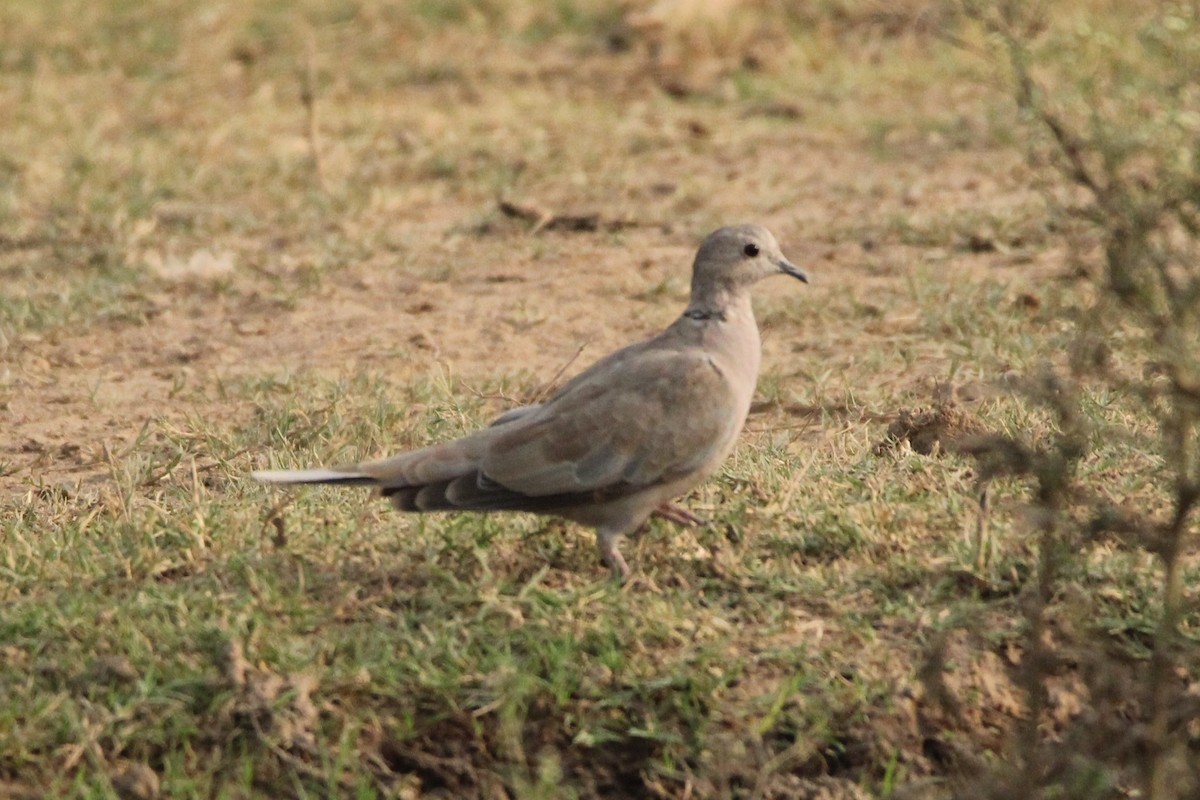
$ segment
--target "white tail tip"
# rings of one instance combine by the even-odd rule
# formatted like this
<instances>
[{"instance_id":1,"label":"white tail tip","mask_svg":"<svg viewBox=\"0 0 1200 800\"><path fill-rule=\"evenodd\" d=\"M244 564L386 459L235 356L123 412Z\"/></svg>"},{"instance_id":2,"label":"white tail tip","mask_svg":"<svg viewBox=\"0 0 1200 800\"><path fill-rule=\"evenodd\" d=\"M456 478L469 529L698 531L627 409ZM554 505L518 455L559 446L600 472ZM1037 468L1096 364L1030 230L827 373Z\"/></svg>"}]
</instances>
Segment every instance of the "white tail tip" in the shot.
<instances>
[{"instance_id":1,"label":"white tail tip","mask_svg":"<svg viewBox=\"0 0 1200 800\"><path fill-rule=\"evenodd\" d=\"M322 468L298 470L258 470L251 472L251 477L262 482L281 484L329 484L374 485L377 481L364 473L345 470Z\"/></svg>"}]
</instances>

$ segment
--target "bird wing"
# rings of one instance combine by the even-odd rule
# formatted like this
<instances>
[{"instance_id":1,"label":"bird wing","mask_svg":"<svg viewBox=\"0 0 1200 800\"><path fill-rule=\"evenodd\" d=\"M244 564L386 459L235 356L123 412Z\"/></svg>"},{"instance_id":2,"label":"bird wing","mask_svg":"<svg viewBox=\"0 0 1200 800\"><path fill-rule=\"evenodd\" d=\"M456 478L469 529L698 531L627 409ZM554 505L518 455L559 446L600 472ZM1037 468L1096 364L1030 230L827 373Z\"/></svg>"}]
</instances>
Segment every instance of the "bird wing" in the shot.
<instances>
[{"instance_id":1,"label":"bird wing","mask_svg":"<svg viewBox=\"0 0 1200 800\"><path fill-rule=\"evenodd\" d=\"M632 347L614 354L577 376L546 402L509 410L487 427L459 439L357 465L332 469L255 473L259 479L287 483L339 483L377 486L401 510L517 510L546 511L613 498L694 475L699 481L713 470L742 425L744 413L726 376L701 348Z\"/></svg>"},{"instance_id":2,"label":"bird wing","mask_svg":"<svg viewBox=\"0 0 1200 800\"><path fill-rule=\"evenodd\" d=\"M603 363L579 376L536 412L503 429L487 444L480 462L481 489L489 484L534 498L587 493L624 493L708 471L724 453L743 422L730 382L705 352L693 349L645 349L609 364Z\"/></svg>"}]
</instances>

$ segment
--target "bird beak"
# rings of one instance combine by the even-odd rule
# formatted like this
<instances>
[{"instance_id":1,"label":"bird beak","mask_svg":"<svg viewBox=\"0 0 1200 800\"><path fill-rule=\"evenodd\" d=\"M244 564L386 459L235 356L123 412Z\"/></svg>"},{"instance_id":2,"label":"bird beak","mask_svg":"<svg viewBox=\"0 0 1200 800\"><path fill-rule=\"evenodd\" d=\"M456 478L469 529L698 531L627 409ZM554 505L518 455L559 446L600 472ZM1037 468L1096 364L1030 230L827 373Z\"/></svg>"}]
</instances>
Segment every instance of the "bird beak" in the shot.
<instances>
[{"instance_id":1,"label":"bird beak","mask_svg":"<svg viewBox=\"0 0 1200 800\"><path fill-rule=\"evenodd\" d=\"M786 259L782 257L775 262L781 272L797 279L808 284L809 280L807 275L804 271L797 267Z\"/></svg>"}]
</instances>

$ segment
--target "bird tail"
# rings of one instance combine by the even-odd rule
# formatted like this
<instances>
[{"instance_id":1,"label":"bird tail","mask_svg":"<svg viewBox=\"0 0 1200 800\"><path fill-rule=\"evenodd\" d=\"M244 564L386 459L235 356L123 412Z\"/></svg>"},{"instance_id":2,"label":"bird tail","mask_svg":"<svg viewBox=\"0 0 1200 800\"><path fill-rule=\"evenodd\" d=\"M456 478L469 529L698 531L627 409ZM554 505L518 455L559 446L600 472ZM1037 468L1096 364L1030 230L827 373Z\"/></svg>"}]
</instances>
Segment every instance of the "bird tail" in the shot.
<instances>
[{"instance_id":1,"label":"bird tail","mask_svg":"<svg viewBox=\"0 0 1200 800\"><path fill-rule=\"evenodd\" d=\"M323 468L296 470L260 470L251 472L251 476L257 480L268 483L297 485L302 484L334 484L354 486L378 486L379 480L353 467L344 468Z\"/></svg>"},{"instance_id":2,"label":"bird tail","mask_svg":"<svg viewBox=\"0 0 1200 800\"><path fill-rule=\"evenodd\" d=\"M384 459L334 467L297 470L263 470L252 472L252 477L263 482L288 485L319 484L378 487L397 509L404 511L450 510L464 508L446 497L446 490L461 479L477 480L482 446L499 428L488 428L465 438L395 455ZM481 511L487 506L472 505Z\"/></svg>"}]
</instances>

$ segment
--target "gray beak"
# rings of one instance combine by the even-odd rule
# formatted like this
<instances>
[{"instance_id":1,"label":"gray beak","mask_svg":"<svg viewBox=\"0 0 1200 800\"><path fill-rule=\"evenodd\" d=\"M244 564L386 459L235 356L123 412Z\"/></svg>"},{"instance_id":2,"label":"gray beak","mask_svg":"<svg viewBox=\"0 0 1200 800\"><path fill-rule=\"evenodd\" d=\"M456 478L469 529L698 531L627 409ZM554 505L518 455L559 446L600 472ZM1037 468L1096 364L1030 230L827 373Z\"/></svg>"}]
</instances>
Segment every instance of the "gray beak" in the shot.
<instances>
[{"instance_id":1,"label":"gray beak","mask_svg":"<svg viewBox=\"0 0 1200 800\"><path fill-rule=\"evenodd\" d=\"M781 272L797 279L808 284L809 278L805 272L790 262L785 258L781 258L775 262Z\"/></svg>"}]
</instances>

